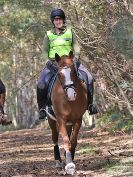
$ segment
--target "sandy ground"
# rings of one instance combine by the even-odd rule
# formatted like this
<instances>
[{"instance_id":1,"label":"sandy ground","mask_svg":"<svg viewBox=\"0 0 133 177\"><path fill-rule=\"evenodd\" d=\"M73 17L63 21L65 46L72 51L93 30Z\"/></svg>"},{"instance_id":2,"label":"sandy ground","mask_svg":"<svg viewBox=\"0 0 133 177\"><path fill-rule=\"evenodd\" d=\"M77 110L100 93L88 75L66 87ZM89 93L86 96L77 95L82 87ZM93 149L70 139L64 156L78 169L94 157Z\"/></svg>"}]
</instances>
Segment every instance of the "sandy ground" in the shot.
<instances>
[{"instance_id":1,"label":"sandy ground","mask_svg":"<svg viewBox=\"0 0 133 177\"><path fill-rule=\"evenodd\" d=\"M65 171L61 168L60 170L55 168L55 163L53 153L53 146L51 138L51 133L50 129L38 128L28 129L4 132L0 132L0 177L57 177L64 176L68 177L71 175L66 175ZM120 132L115 135L111 135L107 132L102 130L93 129L89 131L85 130L81 128L79 135L75 158L76 171L73 176L82 177L133 177L133 135ZM65 160L63 155L64 151L62 147L62 142L60 137L59 143L63 160Z\"/></svg>"}]
</instances>

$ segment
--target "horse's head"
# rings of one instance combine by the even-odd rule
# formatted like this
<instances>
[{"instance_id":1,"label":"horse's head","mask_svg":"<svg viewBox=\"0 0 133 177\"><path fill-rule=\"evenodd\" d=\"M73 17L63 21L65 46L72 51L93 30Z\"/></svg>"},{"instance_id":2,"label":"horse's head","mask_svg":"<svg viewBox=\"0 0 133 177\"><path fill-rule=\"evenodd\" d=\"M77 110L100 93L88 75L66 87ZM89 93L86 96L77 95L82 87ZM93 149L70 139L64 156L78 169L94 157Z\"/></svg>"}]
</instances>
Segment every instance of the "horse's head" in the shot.
<instances>
[{"instance_id":1,"label":"horse's head","mask_svg":"<svg viewBox=\"0 0 133 177\"><path fill-rule=\"evenodd\" d=\"M75 85L77 78L77 76L75 70L73 59L74 55L73 57L73 52L70 52L68 56L65 55L61 57L57 54L55 54L55 59L58 64L58 77L60 82L62 86L65 91L67 98L70 101L75 101L76 97Z\"/></svg>"}]
</instances>

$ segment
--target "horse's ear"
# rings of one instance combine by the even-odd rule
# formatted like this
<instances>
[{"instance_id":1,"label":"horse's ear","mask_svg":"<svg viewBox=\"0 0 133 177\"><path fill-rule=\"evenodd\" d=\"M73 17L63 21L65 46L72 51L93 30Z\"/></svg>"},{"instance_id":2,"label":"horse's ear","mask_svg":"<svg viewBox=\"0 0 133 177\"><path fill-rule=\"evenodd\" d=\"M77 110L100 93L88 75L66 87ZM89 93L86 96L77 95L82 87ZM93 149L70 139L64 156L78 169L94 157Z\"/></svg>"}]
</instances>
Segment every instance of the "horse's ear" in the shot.
<instances>
[{"instance_id":1,"label":"horse's ear","mask_svg":"<svg viewBox=\"0 0 133 177\"><path fill-rule=\"evenodd\" d=\"M56 62L59 62L61 58L60 57L56 52L55 54L55 58Z\"/></svg>"},{"instance_id":2,"label":"horse's ear","mask_svg":"<svg viewBox=\"0 0 133 177\"><path fill-rule=\"evenodd\" d=\"M74 57L73 52L74 51L70 51L69 53L69 57L72 58Z\"/></svg>"}]
</instances>

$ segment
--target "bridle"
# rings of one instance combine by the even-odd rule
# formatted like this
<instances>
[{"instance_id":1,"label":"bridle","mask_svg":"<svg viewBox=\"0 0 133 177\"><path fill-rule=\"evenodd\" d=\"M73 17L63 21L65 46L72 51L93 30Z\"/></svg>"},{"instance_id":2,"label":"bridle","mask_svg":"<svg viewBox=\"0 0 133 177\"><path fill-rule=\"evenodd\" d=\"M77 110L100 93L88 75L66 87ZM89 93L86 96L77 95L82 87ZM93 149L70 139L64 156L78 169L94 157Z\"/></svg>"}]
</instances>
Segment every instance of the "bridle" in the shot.
<instances>
[{"instance_id":1,"label":"bridle","mask_svg":"<svg viewBox=\"0 0 133 177\"><path fill-rule=\"evenodd\" d=\"M66 93L69 88L71 88L75 90L75 86L77 82L77 76L75 73L75 77L76 75L74 82L73 80L73 84L70 84L64 85L61 80L60 75L60 70L65 69L72 68L76 69L74 68L74 64L70 64L72 65L68 65L63 67L59 66L58 69L57 75L62 87L65 92ZM74 71L76 74L75 70Z\"/></svg>"}]
</instances>

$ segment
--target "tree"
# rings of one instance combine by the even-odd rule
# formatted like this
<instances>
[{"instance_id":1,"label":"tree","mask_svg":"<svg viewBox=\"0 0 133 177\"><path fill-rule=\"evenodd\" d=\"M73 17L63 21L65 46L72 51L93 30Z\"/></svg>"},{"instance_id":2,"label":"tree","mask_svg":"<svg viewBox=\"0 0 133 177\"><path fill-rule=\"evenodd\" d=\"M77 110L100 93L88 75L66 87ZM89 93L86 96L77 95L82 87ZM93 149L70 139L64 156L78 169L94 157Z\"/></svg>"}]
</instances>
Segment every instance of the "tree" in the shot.
<instances>
[{"instance_id":1,"label":"tree","mask_svg":"<svg viewBox=\"0 0 133 177\"><path fill-rule=\"evenodd\" d=\"M120 110L123 110L123 113L128 115L133 116L133 107L132 109L133 101L132 99L133 95L133 83L132 76L133 64L132 57L133 59L132 46L133 26L132 5L132 1L107 1L103 0L99 1L94 0L86 1L74 0L72 1L66 1L62 3L62 7L66 9L68 17L71 19L71 24L74 26L76 35L79 40L85 54L89 58L82 57L84 62L88 67L95 75L98 92L96 92L101 94L96 96L98 96L99 105L105 105L101 107L101 111L105 110L109 107L119 107ZM121 34L119 29L119 28L121 29ZM102 103L99 101L102 100ZM77 4L75 7L75 3Z\"/></svg>"}]
</instances>

